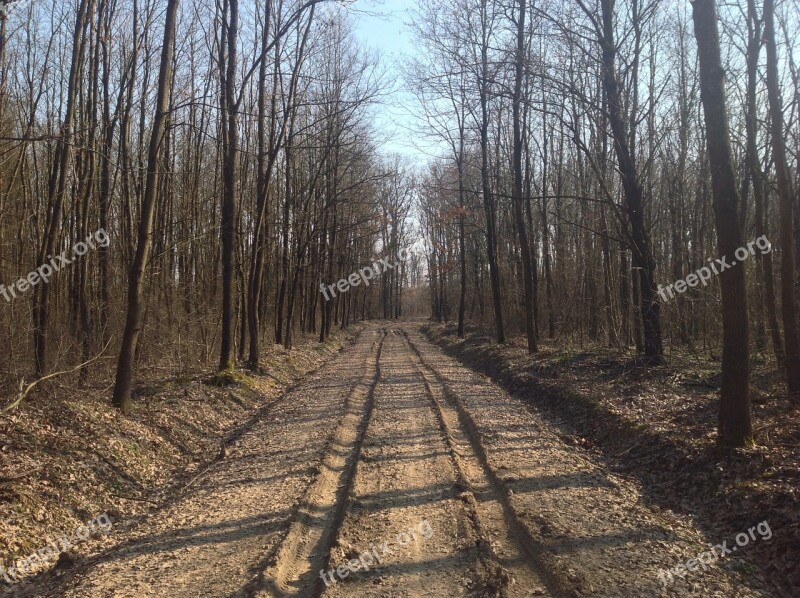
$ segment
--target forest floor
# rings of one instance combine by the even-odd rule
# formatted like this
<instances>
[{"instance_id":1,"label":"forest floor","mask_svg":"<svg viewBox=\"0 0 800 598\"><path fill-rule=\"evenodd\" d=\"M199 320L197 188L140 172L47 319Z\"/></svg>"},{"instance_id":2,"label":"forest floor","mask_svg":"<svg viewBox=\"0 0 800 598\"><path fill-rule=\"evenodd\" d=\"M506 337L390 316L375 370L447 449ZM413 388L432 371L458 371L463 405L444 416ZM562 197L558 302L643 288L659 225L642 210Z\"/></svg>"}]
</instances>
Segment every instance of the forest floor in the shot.
<instances>
[{"instance_id":1,"label":"forest floor","mask_svg":"<svg viewBox=\"0 0 800 598\"><path fill-rule=\"evenodd\" d=\"M67 563L11 589L18 596L264 596L400 597L507 596L780 596L759 567L700 566L692 559L709 550L708 543L732 545L732 537L754 525L727 530L725 535L708 535L688 516L659 507L632 478L611 471L600 454L574 441L523 400L441 351L411 323L373 326L361 331L355 341L300 383L272 401L228 442L217 461L145 518L116 521L110 533L79 546ZM683 563L692 571L665 584L662 572ZM753 552L770 542L755 534L743 552Z\"/></svg>"}]
</instances>

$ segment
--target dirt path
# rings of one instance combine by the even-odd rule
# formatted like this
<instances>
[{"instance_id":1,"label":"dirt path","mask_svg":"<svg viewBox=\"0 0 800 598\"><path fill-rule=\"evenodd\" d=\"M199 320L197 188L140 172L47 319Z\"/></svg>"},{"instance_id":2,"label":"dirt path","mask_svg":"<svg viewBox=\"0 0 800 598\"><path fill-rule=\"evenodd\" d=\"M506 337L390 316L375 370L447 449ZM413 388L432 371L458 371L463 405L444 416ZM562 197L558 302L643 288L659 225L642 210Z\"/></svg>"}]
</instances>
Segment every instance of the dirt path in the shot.
<instances>
[{"instance_id":1,"label":"dirt path","mask_svg":"<svg viewBox=\"0 0 800 598\"><path fill-rule=\"evenodd\" d=\"M370 424L351 499L352 504L329 565L326 582L326 596L449 596L490 593L491 588L504 587L512 577L499 566L498 552L516 572L513 596L529 596L532 589L542 586L540 580L526 565L519 549L502 532L496 540L482 521L470 483L474 480L467 477L448 429L419 369L417 357L408 349L403 335L394 332L385 341L381 380L376 395L375 414ZM342 581L336 567L345 567L346 576ZM491 528L499 522L489 521ZM376 555L373 546L379 547Z\"/></svg>"},{"instance_id":2,"label":"dirt path","mask_svg":"<svg viewBox=\"0 0 800 598\"><path fill-rule=\"evenodd\" d=\"M580 448L569 446L522 404L429 344L410 324L386 330L367 330L352 346L287 395L231 447L231 453L182 497L134 529L117 526L106 551L61 577L51 576L19 591L20 596L330 596L334 598L442 596L766 596L747 581L717 567L694 571L664 587L658 572L685 562L726 538L703 538L687 521L643 507L636 487L608 473Z\"/></svg>"}]
</instances>

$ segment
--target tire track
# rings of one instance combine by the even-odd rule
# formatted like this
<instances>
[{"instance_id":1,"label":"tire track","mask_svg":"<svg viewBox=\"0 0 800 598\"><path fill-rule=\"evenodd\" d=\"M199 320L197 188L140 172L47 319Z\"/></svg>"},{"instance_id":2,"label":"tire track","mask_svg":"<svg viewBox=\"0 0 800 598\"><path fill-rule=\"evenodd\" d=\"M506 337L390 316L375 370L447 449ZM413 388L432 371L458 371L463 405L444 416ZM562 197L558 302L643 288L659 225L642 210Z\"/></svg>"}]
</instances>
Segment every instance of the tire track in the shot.
<instances>
[{"instance_id":1,"label":"tire track","mask_svg":"<svg viewBox=\"0 0 800 598\"><path fill-rule=\"evenodd\" d=\"M479 457L502 490L507 509L524 529L516 529L536 542L527 544L555 576L565 580L566 590L572 589L577 595L616 598L623 596L762 596L763 579L751 580L727 563L664 584L664 572L705 550L718 538L702 533L689 521L649 505L635 484L608 471L598 456L564 442L556 426L539 415L534 404L537 397L512 395L470 367L447 355L409 326L405 333L434 377L442 383L445 397L459 415L463 429L471 436Z\"/></svg>"},{"instance_id":2,"label":"tire track","mask_svg":"<svg viewBox=\"0 0 800 598\"><path fill-rule=\"evenodd\" d=\"M317 477L308 488L296 512L296 516L281 544L273 565L264 573L263 588L254 594L260 596L310 598L321 594L321 582L315 572L326 564L332 543L345 516L349 493L360 457L364 436L373 412L375 389L381 377L380 359L386 334L385 329L373 345L374 367L370 359L371 380L363 380L346 399L345 412L319 466Z\"/></svg>"},{"instance_id":3,"label":"tire track","mask_svg":"<svg viewBox=\"0 0 800 598\"><path fill-rule=\"evenodd\" d=\"M487 453L473 419L460 400L441 376L427 364L420 351L403 329L403 336L406 344L418 362L417 366L424 379L434 408L437 412L454 461L464 477L468 488L481 494L481 501L476 503L476 514L492 527L503 524L503 530L492 530L506 534L510 547L525 554L535 573L554 597L574 597L579 595L568 581L557 560L530 532L511 503L509 496L509 488L490 466ZM501 559L495 553L492 557L501 563L508 562L514 566L514 559ZM434 391L432 381L441 389L441 400ZM513 568L519 574L519 565Z\"/></svg>"},{"instance_id":4,"label":"tire track","mask_svg":"<svg viewBox=\"0 0 800 598\"><path fill-rule=\"evenodd\" d=\"M483 558L483 539L479 534L461 482L425 393L424 380L414 366L412 353L408 350L399 331L393 330L387 337L382 360L382 379L376 390L375 411L369 425L346 520L341 529L328 566L325 596L332 598L416 598L420 596L500 596L490 587L500 588L491 562ZM426 524L428 535L405 534L411 527L421 531ZM361 567L355 559L360 556L369 561L369 568ZM367 547L379 547L374 556L366 559Z\"/></svg>"},{"instance_id":5,"label":"tire track","mask_svg":"<svg viewBox=\"0 0 800 598\"><path fill-rule=\"evenodd\" d=\"M498 587L505 596L530 596L534 588L538 595L545 595L541 576L527 554L518 534L510 528L497 490L486 476L480 462L467 437L461 428L457 412L444 398L441 384L434 380L419 356L412 348L408 338L404 336L404 341L413 365L423 380L433 413L450 456L460 484L466 490L463 495L469 509L477 535L480 539L479 548L483 565L483 577L491 582L487 585Z\"/></svg>"}]
</instances>

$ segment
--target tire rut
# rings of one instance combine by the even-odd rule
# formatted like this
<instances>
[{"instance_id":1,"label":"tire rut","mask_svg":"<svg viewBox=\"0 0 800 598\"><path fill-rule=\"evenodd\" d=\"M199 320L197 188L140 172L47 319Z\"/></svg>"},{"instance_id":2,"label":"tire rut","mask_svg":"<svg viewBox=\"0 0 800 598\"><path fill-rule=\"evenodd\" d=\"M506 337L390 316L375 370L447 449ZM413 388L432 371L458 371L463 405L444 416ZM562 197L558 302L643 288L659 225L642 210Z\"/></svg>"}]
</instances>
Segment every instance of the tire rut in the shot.
<instances>
[{"instance_id":1,"label":"tire rut","mask_svg":"<svg viewBox=\"0 0 800 598\"><path fill-rule=\"evenodd\" d=\"M297 506L317 475L317 468L336 431L336 425L346 411L347 397L373 375L376 341L382 335L375 329L361 332L356 341L328 361L322 367L283 393L261 417L232 436L218 465L197 478L194 485L140 522L116 521L114 531L103 539L106 549L76 566L39 579L33 584L14 588L15 595L34 596L116 597L151 596L223 596L240 598L253 595L264 588L264 572L274 560L297 512Z\"/></svg>"},{"instance_id":2,"label":"tire rut","mask_svg":"<svg viewBox=\"0 0 800 598\"><path fill-rule=\"evenodd\" d=\"M368 382L364 380L347 396L344 414L338 424L336 432L325 452L315 480L308 488L296 512L295 518L281 543L274 563L265 571L262 579L263 587L252 594L256 596L311 598L321 594L321 580L316 577L316 570L325 565L334 539L344 519L349 493L360 457L364 436L373 411L375 389L381 378L380 362L386 331L373 343L374 367L370 358L369 371L373 372Z\"/></svg>"},{"instance_id":3,"label":"tire rut","mask_svg":"<svg viewBox=\"0 0 800 598\"><path fill-rule=\"evenodd\" d=\"M510 551L510 555L499 556L490 546L491 559L525 579L525 575L521 568L519 555L524 554L528 565L553 597L574 597L579 595L569 582L566 574L560 571L560 567L555 559L532 535L515 510L509 498L509 488L491 467L486 451L474 421L460 400L445 381L427 363L404 329L403 336L405 343L416 359L416 366L425 381L425 385L435 409L455 465L464 477L466 487L480 496L480 500L473 499L477 522L483 521L487 532L505 537L505 549ZM434 392L434 385L441 389L441 393Z\"/></svg>"},{"instance_id":4,"label":"tire rut","mask_svg":"<svg viewBox=\"0 0 800 598\"><path fill-rule=\"evenodd\" d=\"M351 500L352 506L342 527L325 576L326 596L367 598L371 597L466 596L470 587L479 587L489 565L482 557L482 538L477 532L472 512L464 497L463 487L425 393L423 377L415 370L411 352L406 349L401 332L393 331L388 337L383 355L383 377L376 391L375 412L368 427L362 461L359 466ZM360 567L359 560L370 567ZM485 597L497 594L480 593Z\"/></svg>"}]
</instances>

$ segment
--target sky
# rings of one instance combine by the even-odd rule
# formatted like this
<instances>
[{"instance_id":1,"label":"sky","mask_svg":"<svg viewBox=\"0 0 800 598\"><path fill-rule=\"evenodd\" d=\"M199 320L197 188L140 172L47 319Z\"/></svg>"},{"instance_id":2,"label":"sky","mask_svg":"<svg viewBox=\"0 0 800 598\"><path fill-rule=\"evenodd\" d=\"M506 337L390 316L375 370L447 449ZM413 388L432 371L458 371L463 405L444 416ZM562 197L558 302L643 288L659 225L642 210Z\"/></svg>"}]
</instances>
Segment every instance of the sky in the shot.
<instances>
[{"instance_id":1,"label":"sky","mask_svg":"<svg viewBox=\"0 0 800 598\"><path fill-rule=\"evenodd\" d=\"M414 50L411 34L405 25L410 18L410 11L416 4L416 0L359 0L352 6L351 13L356 21L356 34L365 46L378 50L383 55L383 64L389 71L389 80L395 84L396 90L384 100L384 104L375 109L377 129L388 138L381 148L386 154L397 153L411 160L414 164L419 165L426 162L427 156L414 146L414 137L408 130L414 120L411 114L413 107L413 100L403 90L402 78L397 65L406 56L413 54Z\"/></svg>"}]
</instances>

